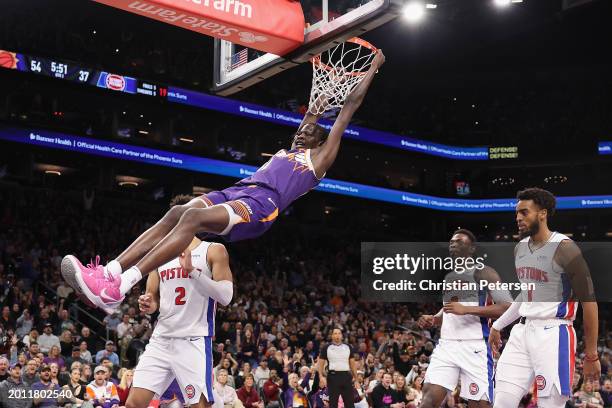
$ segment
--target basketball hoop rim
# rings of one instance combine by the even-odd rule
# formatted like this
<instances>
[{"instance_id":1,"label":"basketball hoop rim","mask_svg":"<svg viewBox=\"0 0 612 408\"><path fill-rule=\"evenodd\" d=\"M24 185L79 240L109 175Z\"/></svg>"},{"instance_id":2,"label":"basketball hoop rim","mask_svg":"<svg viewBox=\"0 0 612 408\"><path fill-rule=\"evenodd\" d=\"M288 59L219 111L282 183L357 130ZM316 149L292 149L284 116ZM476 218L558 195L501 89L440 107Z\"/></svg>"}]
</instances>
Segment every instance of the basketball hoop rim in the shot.
<instances>
[{"instance_id":1,"label":"basketball hoop rim","mask_svg":"<svg viewBox=\"0 0 612 408\"><path fill-rule=\"evenodd\" d=\"M378 52L377 48L369 42L365 40L358 37L352 37L344 42L350 42L358 45L368 49L374 54ZM320 54L310 59L313 65L321 66L324 69L332 72L333 68L326 64L321 62ZM345 76L354 77L365 76L368 72L364 72L358 71L360 72L349 72L344 74Z\"/></svg>"}]
</instances>

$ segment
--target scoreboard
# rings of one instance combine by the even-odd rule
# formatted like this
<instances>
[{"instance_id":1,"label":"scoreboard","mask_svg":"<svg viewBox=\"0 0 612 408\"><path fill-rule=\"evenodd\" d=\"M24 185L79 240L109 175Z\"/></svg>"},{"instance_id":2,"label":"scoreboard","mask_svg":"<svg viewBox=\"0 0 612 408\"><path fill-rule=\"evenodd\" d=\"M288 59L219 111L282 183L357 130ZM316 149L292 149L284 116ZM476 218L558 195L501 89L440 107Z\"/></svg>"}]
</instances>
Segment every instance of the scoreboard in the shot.
<instances>
[{"instance_id":1,"label":"scoreboard","mask_svg":"<svg viewBox=\"0 0 612 408\"><path fill-rule=\"evenodd\" d=\"M145 95L165 98L167 95L167 87L159 84L140 80L131 77L85 67L76 63L53 59L42 58L20 53L0 50L0 67L10 69L71 81L116 91L134 94L141 94Z\"/></svg>"}]
</instances>

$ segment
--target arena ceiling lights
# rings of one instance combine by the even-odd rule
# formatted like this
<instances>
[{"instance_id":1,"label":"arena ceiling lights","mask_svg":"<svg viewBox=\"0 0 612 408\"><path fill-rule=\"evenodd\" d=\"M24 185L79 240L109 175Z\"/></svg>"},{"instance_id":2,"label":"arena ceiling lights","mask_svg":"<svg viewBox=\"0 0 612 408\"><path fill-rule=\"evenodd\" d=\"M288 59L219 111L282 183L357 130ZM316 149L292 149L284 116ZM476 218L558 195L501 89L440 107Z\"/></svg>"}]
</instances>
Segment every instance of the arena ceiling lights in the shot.
<instances>
[{"instance_id":1,"label":"arena ceiling lights","mask_svg":"<svg viewBox=\"0 0 612 408\"><path fill-rule=\"evenodd\" d=\"M501 8L507 7L514 3L521 3L524 1L522 0L493 0L494 5Z\"/></svg>"},{"instance_id":2,"label":"arena ceiling lights","mask_svg":"<svg viewBox=\"0 0 612 408\"><path fill-rule=\"evenodd\" d=\"M426 10L434 9L438 8L436 4L430 3L425 4L421 2L415 1L410 1L403 7L402 12L404 20L412 24L418 23L424 19L426 15Z\"/></svg>"}]
</instances>

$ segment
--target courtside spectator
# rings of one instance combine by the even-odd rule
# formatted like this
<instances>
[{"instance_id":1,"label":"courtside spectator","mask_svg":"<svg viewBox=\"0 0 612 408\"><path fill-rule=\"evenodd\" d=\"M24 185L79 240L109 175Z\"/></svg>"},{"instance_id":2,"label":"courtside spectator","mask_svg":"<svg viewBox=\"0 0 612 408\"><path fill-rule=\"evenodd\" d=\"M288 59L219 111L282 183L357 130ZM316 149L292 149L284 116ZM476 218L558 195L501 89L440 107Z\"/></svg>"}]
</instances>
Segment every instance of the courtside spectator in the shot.
<instances>
[{"instance_id":1,"label":"courtside spectator","mask_svg":"<svg viewBox=\"0 0 612 408\"><path fill-rule=\"evenodd\" d=\"M133 328L133 323L130 323L130 319L129 315L126 313L124 314L123 314L121 322L117 324L116 329L118 339L120 340L125 337L123 336L129 335L131 340L134 336L133 330L131 331L129 330Z\"/></svg>"},{"instance_id":2,"label":"courtside spectator","mask_svg":"<svg viewBox=\"0 0 612 408\"><path fill-rule=\"evenodd\" d=\"M412 383L411 387L414 398L413 400L415 405L418 406L420 405L423 395L422 391L424 378L421 376L417 377L416 377Z\"/></svg>"},{"instance_id":3,"label":"courtside spectator","mask_svg":"<svg viewBox=\"0 0 612 408\"><path fill-rule=\"evenodd\" d=\"M262 357L260 360L259 364L255 370L254 374L255 382L259 389L260 386L261 388L262 383L267 380L270 376L270 370L268 367L268 362L266 358Z\"/></svg>"},{"instance_id":4,"label":"courtside spectator","mask_svg":"<svg viewBox=\"0 0 612 408\"><path fill-rule=\"evenodd\" d=\"M376 386L372 392L371 397L373 408L403 408L405 405L401 401L397 392L391 388L393 376L389 373L384 373L382 377L381 383Z\"/></svg>"},{"instance_id":5,"label":"courtside spectator","mask_svg":"<svg viewBox=\"0 0 612 408\"><path fill-rule=\"evenodd\" d=\"M601 396L604 402L604 407L606 408L610 408L612 405L612 379L606 379L603 384L603 386L601 390L600 391Z\"/></svg>"},{"instance_id":6,"label":"courtside spectator","mask_svg":"<svg viewBox=\"0 0 612 408\"><path fill-rule=\"evenodd\" d=\"M242 401L238 397L235 389L228 385L228 372L224 369L219 369L214 386L214 388L218 395L222 400L223 404L225 408L239 408L243 406Z\"/></svg>"},{"instance_id":7,"label":"courtside spectator","mask_svg":"<svg viewBox=\"0 0 612 408\"><path fill-rule=\"evenodd\" d=\"M9 361L6 357L2 356L0 356L0 381L2 381L6 380L9 376Z\"/></svg>"},{"instance_id":8,"label":"courtside spectator","mask_svg":"<svg viewBox=\"0 0 612 408\"><path fill-rule=\"evenodd\" d=\"M577 408L604 408L604 402L599 392L594 389L593 381L585 381L582 385L581 389L578 393L574 395L574 406Z\"/></svg>"},{"instance_id":9,"label":"courtside spectator","mask_svg":"<svg viewBox=\"0 0 612 408\"><path fill-rule=\"evenodd\" d=\"M68 395L73 396L68 398L61 402L73 404L77 406L81 406L87 397L86 390L86 384L80 381L80 376L81 372L80 368L73 368L70 372L70 380L67 385L62 387L63 390L69 391Z\"/></svg>"},{"instance_id":10,"label":"courtside spectator","mask_svg":"<svg viewBox=\"0 0 612 408\"><path fill-rule=\"evenodd\" d=\"M65 359L71 356L72 351L73 347L73 339L72 332L69 330L64 330L61 334L60 336L60 340L61 354Z\"/></svg>"},{"instance_id":11,"label":"courtside spectator","mask_svg":"<svg viewBox=\"0 0 612 408\"><path fill-rule=\"evenodd\" d=\"M22 341L25 345L29 347L32 341L37 342L39 337L39 333L37 329L36 328L32 328L29 332L29 334L25 335Z\"/></svg>"},{"instance_id":12,"label":"courtside spectator","mask_svg":"<svg viewBox=\"0 0 612 408\"><path fill-rule=\"evenodd\" d=\"M65 299L69 297L72 292L73 294L74 290L63 280L62 280L56 290L57 292L58 297Z\"/></svg>"},{"instance_id":13,"label":"courtside spectator","mask_svg":"<svg viewBox=\"0 0 612 408\"><path fill-rule=\"evenodd\" d=\"M53 328L52 330L53 325L50 323L46 323L43 330L43 334L39 336L38 343L40 347L40 351L45 354L48 353L52 346L56 345L57 347L61 349L59 338L53 334Z\"/></svg>"},{"instance_id":14,"label":"courtside spectator","mask_svg":"<svg viewBox=\"0 0 612 408\"><path fill-rule=\"evenodd\" d=\"M84 326L81 330L81 337L78 341L85 341L87 344L87 349L91 351L97 350L96 349L97 340L92 336L90 328L86 326Z\"/></svg>"},{"instance_id":15,"label":"courtside spectator","mask_svg":"<svg viewBox=\"0 0 612 408\"><path fill-rule=\"evenodd\" d=\"M317 370L314 375L314 382L313 380L312 391L308 395L311 407L316 408L329 408L329 393L327 387L327 378L320 376Z\"/></svg>"},{"instance_id":16,"label":"courtside spectator","mask_svg":"<svg viewBox=\"0 0 612 408\"><path fill-rule=\"evenodd\" d=\"M80 348L79 346L73 346L72 348L72 352L71 356L66 359L66 367L72 367L73 362L78 362L82 364L85 364L90 363L81 357Z\"/></svg>"},{"instance_id":17,"label":"courtside spectator","mask_svg":"<svg viewBox=\"0 0 612 408\"><path fill-rule=\"evenodd\" d=\"M90 400L91 400L95 407L110 408L116 405L120 402L115 384L107 381L106 382L107 370L104 366L97 366L94 371L94 380L87 385L86 390Z\"/></svg>"},{"instance_id":18,"label":"courtside spectator","mask_svg":"<svg viewBox=\"0 0 612 408\"><path fill-rule=\"evenodd\" d=\"M60 386L65 385L61 383L60 382L59 373L60 373L58 364L54 362L50 364L47 365L50 367L50 381Z\"/></svg>"},{"instance_id":19,"label":"courtside spectator","mask_svg":"<svg viewBox=\"0 0 612 408\"><path fill-rule=\"evenodd\" d=\"M31 401L29 393L30 387L23 382L21 378L21 372L22 368L20 363L16 363L10 366L10 374L8 378L0 382L0 407L21 408L30 407Z\"/></svg>"},{"instance_id":20,"label":"courtside spectator","mask_svg":"<svg viewBox=\"0 0 612 408\"><path fill-rule=\"evenodd\" d=\"M27 386L30 387L36 382L40 381L40 378L37 372L38 366L35 360L32 359L27 362L26 366L21 370L23 371L22 378L23 383Z\"/></svg>"},{"instance_id":21,"label":"courtside spectator","mask_svg":"<svg viewBox=\"0 0 612 408\"><path fill-rule=\"evenodd\" d=\"M30 310L26 308L21 315L16 322L16 334L18 338L22 339L31 331L34 326L34 319L30 312Z\"/></svg>"},{"instance_id":22,"label":"courtside spectator","mask_svg":"<svg viewBox=\"0 0 612 408\"><path fill-rule=\"evenodd\" d=\"M65 330L70 330L70 331L74 330L75 326L74 322L70 319L69 315L68 310L64 308L65 299L60 299L59 311L58 312L59 321L56 326L57 328L57 332L61 333Z\"/></svg>"},{"instance_id":23,"label":"courtside spectator","mask_svg":"<svg viewBox=\"0 0 612 408\"><path fill-rule=\"evenodd\" d=\"M114 376L115 372L114 371L114 366L110 359L106 358L103 358L100 365L104 366L107 370L107 371L105 379L109 382L111 382L117 385L119 384L119 380Z\"/></svg>"},{"instance_id":24,"label":"courtside spectator","mask_svg":"<svg viewBox=\"0 0 612 408\"><path fill-rule=\"evenodd\" d=\"M242 365L242 369L235 378L235 388L238 389L242 387L244 383L245 379L247 375L252 375L251 366L252 365L248 362L244 362Z\"/></svg>"},{"instance_id":25,"label":"courtside spectator","mask_svg":"<svg viewBox=\"0 0 612 408\"><path fill-rule=\"evenodd\" d=\"M256 389L254 385L254 378L252 374L249 373L244 376L244 385L236 391L238 397L244 406L246 408L264 408L264 403L260 399L259 394ZM289 405L286 406L289 407Z\"/></svg>"},{"instance_id":26,"label":"courtside spectator","mask_svg":"<svg viewBox=\"0 0 612 408\"><path fill-rule=\"evenodd\" d=\"M12 315L9 306L4 306L1 313L0 318L0 324L6 330L11 329L9 328L15 329L16 324L15 320Z\"/></svg>"},{"instance_id":27,"label":"courtside spectator","mask_svg":"<svg viewBox=\"0 0 612 408\"><path fill-rule=\"evenodd\" d=\"M304 389L308 383L309 379L307 377L300 385L298 373L289 373L290 361L286 356L285 358L285 368L283 372L283 379L282 388L283 392L282 396L285 407L291 406L294 407L302 407L306 408L308 406L307 397Z\"/></svg>"},{"instance_id":28,"label":"courtside spectator","mask_svg":"<svg viewBox=\"0 0 612 408\"><path fill-rule=\"evenodd\" d=\"M33 401L34 406L38 408L51 408L57 406L57 402L56 398L52 398L48 390L59 392L60 388L58 384L51 381L51 368L46 365L42 365L40 372L40 380L32 385L31 388L34 392L38 391L38 395L49 396L49 398L34 398Z\"/></svg>"},{"instance_id":29,"label":"courtside spectator","mask_svg":"<svg viewBox=\"0 0 612 408\"><path fill-rule=\"evenodd\" d=\"M280 392L282 385L282 379L278 375L276 370L270 370L270 378L264 383L263 388L263 392L265 399L267 403L267 408L274 408L280 406L279 397L280 399Z\"/></svg>"},{"instance_id":30,"label":"courtside spectator","mask_svg":"<svg viewBox=\"0 0 612 408\"><path fill-rule=\"evenodd\" d=\"M107 315L103 320L103 322L107 329L108 329L114 332L117 332L117 328L121 320L119 317L119 313L118 311L114 311L111 315Z\"/></svg>"},{"instance_id":31,"label":"courtside spectator","mask_svg":"<svg viewBox=\"0 0 612 408\"><path fill-rule=\"evenodd\" d=\"M60 347L56 345L53 345L50 349L47 357L44 358L43 363L44 363L48 365L54 364L52 363L57 364L60 371L63 371L65 366L65 362L63 358L60 354Z\"/></svg>"},{"instance_id":32,"label":"courtside spectator","mask_svg":"<svg viewBox=\"0 0 612 408\"><path fill-rule=\"evenodd\" d=\"M231 353L227 352L218 365L214 369L215 376L218 376L220 370L223 369L228 373L228 379L227 384L235 389L236 388L235 384L236 384L233 374L238 365L236 361L232 358Z\"/></svg>"},{"instance_id":33,"label":"courtside spectator","mask_svg":"<svg viewBox=\"0 0 612 408\"><path fill-rule=\"evenodd\" d=\"M38 356L41 353L39 344L35 341L31 341L29 346L28 351L26 354L28 358L34 358Z\"/></svg>"},{"instance_id":34,"label":"courtside spectator","mask_svg":"<svg viewBox=\"0 0 612 408\"><path fill-rule=\"evenodd\" d=\"M93 377L92 367L88 364L87 364L82 367L81 372L81 382L88 384L92 381Z\"/></svg>"},{"instance_id":35,"label":"courtside spectator","mask_svg":"<svg viewBox=\"0 0 612 408\"><path fill-rule=\"evenodd\" d=\"M118 395L120 400L120 405L125 405L130 390L132 385L133 377L133 370L131 369L122 368L118 374L121 380L117 388Z\"/></svg>"},{"instance_id":36,"label":"courtside spectator","mask_svg":"<svg viewBox=\"0 0 612 408\"><path fill-rule=\"evenodd\" d=\"M80 358L85 362L89 364L91 364L93 361L91 353L88 349L88 343L85 341L81 341L80 344L79 348Z\"/></svg>"},{"instance_id":37,"label":"courtside spectator","mask_svg":"<svg viewBox=\"0 0 612 408\"><path fill-rule=\"evenodd\" d=\"M108 340L105 345L105 349L98 351L96 354L95 360L97 364L101 363L103 358L108 358L112 362L114 366L119 366L120 362L119 361L119 357L114 351L114 343L112 340Z\"/></svg>"}]
</instances>

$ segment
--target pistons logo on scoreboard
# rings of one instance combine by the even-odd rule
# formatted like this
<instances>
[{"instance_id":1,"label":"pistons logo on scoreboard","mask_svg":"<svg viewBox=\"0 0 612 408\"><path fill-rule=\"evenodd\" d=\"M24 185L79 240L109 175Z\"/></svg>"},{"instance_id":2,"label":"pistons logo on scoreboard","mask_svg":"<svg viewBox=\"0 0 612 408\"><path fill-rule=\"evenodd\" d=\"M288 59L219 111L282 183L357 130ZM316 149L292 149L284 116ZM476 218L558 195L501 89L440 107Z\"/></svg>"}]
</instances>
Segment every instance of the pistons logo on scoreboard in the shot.
<instances>
[{"instance_id":1,"label":"pistons logo on scoreboard","mask_svg":"<svg viewBox=\"0 0 612 408\"><path fill-rule=\"evenodd\" d=\"M538 390L543 390L546 386L546 381L545 377L541 375L537 375L535 379L536 385Z\"/></svg>"},{"instance_id":2,"label":"pistons logo on scoreboard","mask_svg":"<svg viewBox=\"0 0 612 408\"><path fill-rule=\"evenodd\" d=\"M477 394L479 390L479 386L476 383L472 382L469 386L469 391L471 395L475 395Z\"/></svg>"},{"instance_id":3,"label":"pistons logo on scoreboard","mask_svg":"<svg viewBox=\"0 0 612 408\"><path fill-rule=\"evenodd\" d=\"M126 85L126 81L124 77L119 75L113 74L108 74L106 77L105 83L107 88L113 90L119 91L123 91L125 89Z\"/></svg>"},{"instance_id":4,"label":"pistons logo on scoreboard","mask_svg":"<svg viewBox=\"0 0 612 408\"><path fill-rule=\"evenodd\" d=\"M190 384L185 387L185 392L188 399L192 399L195 395L195 389L193 385Z\"/></svg>"}]
</instances>

